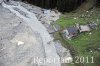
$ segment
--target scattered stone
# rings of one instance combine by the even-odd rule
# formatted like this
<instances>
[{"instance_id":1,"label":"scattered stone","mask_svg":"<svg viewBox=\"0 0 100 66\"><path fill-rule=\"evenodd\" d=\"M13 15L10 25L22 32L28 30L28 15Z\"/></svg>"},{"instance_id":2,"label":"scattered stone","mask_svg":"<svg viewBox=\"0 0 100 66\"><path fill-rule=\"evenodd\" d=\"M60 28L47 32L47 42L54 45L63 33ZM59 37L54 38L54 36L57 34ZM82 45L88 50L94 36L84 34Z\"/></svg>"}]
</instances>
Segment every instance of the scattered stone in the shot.
<instances>
[{"instance_id":1,"label":"scattered stone","mask_svg":"<svg viewBox=\"0 0 100 66\"><path fill-rule=\"evenodd\" d=\"M46 23L42 24L47 28L48 32L51 34L55 32L55 30L52 25L50 25Z\"/></svg>"},{"instance_id":2,"label":"scattered stone","mask_svg":"<svg viewBox=\"0 0 100 66\"><path fill-rule=\"evenodd\" d=\"M91 33L90 31L89 35L93 34Z\"/></svg>"},{"instance_id":3,"label":"scattered stone","mask_svg":"<svg viewBox=\"0 0 100 66\"><path fill-rule=\"evenodd\" d=\"M95 20L98 22L99 20L100 19Z\"/></svg>"},{"instance_id":4,"label":"scattered stone","mask_svg":"<svg viewBox=\"0 0 100 66\"><path fill-rule=\"evenodd\" d=\"M85 11L88 13L90 11Z\"/></svg>"},{"instance_id":5,"label":"scattered stone","mask_svg":"<svg viewBox=\"0 0 100 66\"><path fill-rule=\"evenodd\" d=\"M74 19L77 19L75 16Z\"/></svg>"},{"instance_id":6,"label":"scattered stone","mask_svg":"<svg viewBox=\"0 0 100 66\"><path fill-rule=\"evenodd\" d=\"M90 50L91 53L94 51Z\"/></svg>"}]
</instances>

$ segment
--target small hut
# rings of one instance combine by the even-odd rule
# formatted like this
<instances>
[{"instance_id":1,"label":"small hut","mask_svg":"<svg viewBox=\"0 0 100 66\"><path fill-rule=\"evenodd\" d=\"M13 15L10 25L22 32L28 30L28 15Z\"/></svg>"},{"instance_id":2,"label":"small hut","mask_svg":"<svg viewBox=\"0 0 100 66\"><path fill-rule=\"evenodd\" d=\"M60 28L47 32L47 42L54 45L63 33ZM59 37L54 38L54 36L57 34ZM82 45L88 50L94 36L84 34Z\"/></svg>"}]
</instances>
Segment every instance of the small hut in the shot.
<instances>
[{"instance_id":1,"label":"small hut","mask_svg":"<svg viewBox=\"0 0 100 66\"><path fill-rule=\"evenodd\" d=\"M64 36L68 39L73 38L71 37L77 36L78 32L78 29L75 27L71 27L63 31L63 36Z\"/></svg>"}]
</instances>

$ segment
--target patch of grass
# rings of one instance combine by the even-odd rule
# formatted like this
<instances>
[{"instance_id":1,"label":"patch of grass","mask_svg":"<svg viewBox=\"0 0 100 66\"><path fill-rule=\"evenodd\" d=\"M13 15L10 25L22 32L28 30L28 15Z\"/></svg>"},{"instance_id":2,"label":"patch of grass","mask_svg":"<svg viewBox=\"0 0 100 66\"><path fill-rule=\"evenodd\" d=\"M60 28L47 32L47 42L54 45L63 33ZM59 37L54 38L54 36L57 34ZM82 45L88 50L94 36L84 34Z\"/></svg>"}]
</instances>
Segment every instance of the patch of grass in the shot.
<instances>
[{"instance_id":1,"label":"patch of grass","mask_svg":"<svg viewBox=\"0 0 100 66\"><path fill-rule=\"evenodd\" d=\"M70 27L70 26L74 26L76 24L74 23L79 23L84 24L84 21L86 21L82 18L79 19L69 18L65 16L61 16L61 18L57 20L58 24L63 28Z\"/></svg>"},{"instance_id":2,"label":"patch of grass","mask_svg":"<svg viewBox=\"0 0 100 66\"><path fill-rule=\"evenodd\" d=\"M94 59L99 53L100 55L100 52L96 49L100 48L100 27L97 28L99 29L91 31L92 34L90 36L89 32L79 34L79 35L71 40L67 40L63 39L63 38L59 32L55 34L55 38L56 38L62 42L63 46L69 46L66 48L68 48L72 51L76 51L74 52L75 54L74 55L82 56L87 57L87 56L92 57L93 55ZM99 21L100 23L100 18L99 11L93 10L95 11L91 14L91 12L87 13L85 12L77 13L73 14L75 13L66 13L65 15L61 16L61 17L58 21L57 19L57 24L59 24L62 28L66 28L72 26L73 26L76 24L74 23L87 24L87 22L97 22L95 23L100 24ZM91 64L93 63L87 63L89 64L85 63L84 66L99 66L97 65L95 64L97 63ZM87 15L91 15L89 17L80 18L79 16L83 14L87 16ZM82 65L73 64L69 64L69 66L80 66ZM78 17L79 18L75 19L74 18ZM90 52L91 51L93 52Z\"/></svg>"},{"instance_id":3,"label":"patch of grass","mask_svg":"<svg viewBox=\"0 0 100 66\"><path fill-rule=\"evenodd\" d=\"M85 24L88 22L95 22L100 24L100 15L99 14L100 10L92 9L94 10L89 11L88 13L86 12L82 12L78 13L77 12L75 13L74 13L70 12L72 13L67 13L61 16L60 19L57 20L57 24L59 24L62 28L71 27L69 26L74 26L76 24L74 23ZM77 19L74 19L75 18ZM98 20L99 20L99 21L98 22Z\"/></svg>"}]
</instances>

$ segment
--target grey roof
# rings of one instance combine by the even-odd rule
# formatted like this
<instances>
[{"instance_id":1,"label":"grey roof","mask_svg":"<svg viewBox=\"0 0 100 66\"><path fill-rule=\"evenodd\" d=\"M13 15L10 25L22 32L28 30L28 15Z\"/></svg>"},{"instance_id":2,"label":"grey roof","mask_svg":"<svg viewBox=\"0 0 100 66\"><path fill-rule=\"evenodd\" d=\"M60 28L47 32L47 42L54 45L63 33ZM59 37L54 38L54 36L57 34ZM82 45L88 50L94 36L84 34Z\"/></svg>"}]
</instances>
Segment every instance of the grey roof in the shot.
<instances>
[{"instance_id":1,"label":"grey roof","mask_svg":"<svg viewBox=\"0 0 100 66\"><path fill-rule=\"evenodd\" d=\"M75 27L71 27L67 29L70 34L77 33L78 33L78 29Z\"/></svg>"},{"instance_id":2,"label":"grey roof","mask_svg":"<svg viewBox=\"0 0 100 66\"><path fill-rule=\"evenodd\" d=\"M93 23L89 24L89 27L93 29L94 29L98 26L97 25L96 23Z\"/></svg>"}]
</instances>

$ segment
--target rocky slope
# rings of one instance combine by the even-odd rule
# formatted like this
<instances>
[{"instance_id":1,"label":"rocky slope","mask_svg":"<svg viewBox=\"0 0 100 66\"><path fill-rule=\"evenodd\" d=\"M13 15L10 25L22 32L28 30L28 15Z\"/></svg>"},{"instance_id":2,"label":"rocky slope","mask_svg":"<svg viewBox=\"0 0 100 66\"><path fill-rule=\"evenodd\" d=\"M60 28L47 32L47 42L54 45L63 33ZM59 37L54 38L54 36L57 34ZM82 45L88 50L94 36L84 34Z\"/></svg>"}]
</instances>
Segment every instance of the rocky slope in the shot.
<instances>
[{"instance_id":1,"label":"rocky slope","mask_svg":"<svg viewBox=\"0 0 100 66\"><path fill-rule=\"evenodd\" d=\"M33 66L31 65L35 66L37 64L33 64L32 60L34 56L35 58L35 56L38 57L43 57L45 56L44 49L42 43L41 37L39 37L39 35L32 30L27 24L23 23L23 20L18 17L10 12L10 11L0 6L0 66Z\"/></svg>"},{"instance_id":2,"label":"rocky slope","mask_svg":"<svg viewBox=\"0 0 100 66\"><path fill-rule=\"evenodd\" d=\"M48 18L50 14L49 12L49 15L47 11L47 13L43 14L41 10L41 8L36 7L32 8L31 9L29 5L26 5L25 7L25 3L14 2L10 3L12 2L5 4L6 3L2 3L2 7L0 4L0 46L0 66L58 66L62 65L58 62L57 64L53 63L49 64L51 63L43 64L39 62L35 62L34 64L34 58L36 57L49 59L48 58L54 59L53 58L60 59L58 58L63 57L70 60L72 59L70 54L68 50L62 47L60 43L59 45L59 42L54 42L53 40L54 38L50 36L50 35L47 28L42 24L42 20L38 21L40 20L39 19L37 15L43 15L42 18L44 18L44 15L45 15L46 18L44 19L43 20L45 22L50 23L52 20L50 21L51 17L50 19ZM40 11L40 12L36 10L39 9ZM57 18L55 19L58 19L58 15ZM44 20L47 19L47 21ZM49 20L50 22L48 22ZM43 63L43 60L42 61Z\"/></svg>"}]
</instances>

